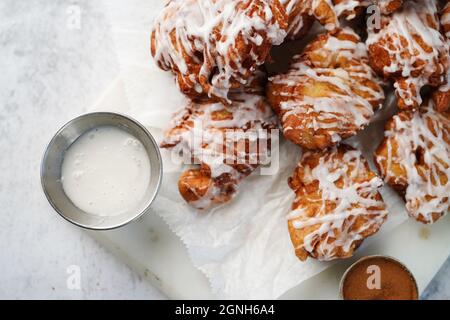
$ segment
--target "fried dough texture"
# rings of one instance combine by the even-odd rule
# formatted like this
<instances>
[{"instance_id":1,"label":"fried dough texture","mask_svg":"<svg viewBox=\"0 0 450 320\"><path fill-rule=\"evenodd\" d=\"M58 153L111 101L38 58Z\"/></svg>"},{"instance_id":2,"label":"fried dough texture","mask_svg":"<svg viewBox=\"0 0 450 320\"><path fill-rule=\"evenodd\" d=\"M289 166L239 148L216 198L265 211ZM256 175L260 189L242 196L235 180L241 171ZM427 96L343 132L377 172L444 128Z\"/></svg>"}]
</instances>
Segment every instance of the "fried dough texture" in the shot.
<instances>
[{"instance_id":1,"label":"fried dough texture","mask_svg":"<svg viewBox=\"0 0 450 320\"><path fill-rule=\"evenodd\" d=\"M190 101L182 110L174 116L171 127L167 131L161 147L172 149L173 154L182 155L186 163L194 164L195 168L185 171L179 179L178 186L181 196L192 206L199 209L204 209L230 201L237 193L239 183L259 166L270 158L271 138L271 131L277 128L276 118L262 93L255 88L230 93L231 104L224 104L207 100Z\"/></svg>"},{"instance_id":2,"label":"fried dough texture","mask_svg":"<svg viewBox=\"0 0 450 320\"><path fill-rule=\"evenodd\" d=\"M347 27L334 34L329 33L320 35L306 47L303 53L294 57L290 69L287 73L276 75L270 78L266 91L269 102L280 119L285 137L295 143L307 149L321 149L337 144L343 139L353 136L367 125L377 109L383 104L385 97L381 81L372 70L368 63L368 56L366 48L356 33Z\"/></svg>"},{"instance_id":3,"label":"fried dough texture","mask_svg":"<svg viewBox=\"0 0 450 320\"><path fill-rule=\"evenodd\" d=\"M448 82L444 85L443 85L433 92L433 99L435 104L436 110L441 111L439 112L444 112L450 109L450 62L447 69L446 81ZM450 48L450 2L448 2L441 12L440 23L441 21L441 29L445 37L448 48Z\"/></svg>"},{"instance_id":4,"label":"fried dough texture","mask_svg":"<svg viewBox=\"0 0 450 320\"><path fill-rule=\"evenodd\" d=\"M297 256L300 260L304 261L309 257L326 261L335 259L351 257L356 249L360 246L364 239L372 235L378 231L387 217L386 207L378 190L383 184L382 180L373 172L369 168L367 161L362 157L361 152L345 145L321 151L308 151L303 156L289 181L290 187L294 190L296 197L288 218L288 226L291 239Z\"/></svg>"},{"instance_id":5,"label":"fried dough texture","mask_svg":"<svg viewBox=\"0 0 450 320\"><path fill-rule=\"evenodd\" d=\"M410 216L423 223L428 224L434 222L447 213L450 207L450 114L437 112L431 102L426 103L417 111L402 111L396 115L386 124L385 137L375 153L375 162L384 180L395 189L398 193L404 197L406 204L406 208Z\"/></svg>"},{"instance_id":6,"label":"fried dough texture","mask_svg":"<svg viewBox=\"0 0 450 320\"><path fill-rule=\"evenodd\" d=\"M437 87L446 83L446 73L450 63L449 50L445 40L440 31L436 1L422 0L407 0L401 9L389 16L381 17L381 29L370 28L367 42L371 65L376 72L388 79L393 80L396 93L399 101L398 105L400 109L417 109L422 103L421 89L426 86Z\"/></svg>"},{"instance_id":7,"label":"fried dough texture","mask_svg":"<svg viewBox=\"0 0 450 320\"><path fill-rule=\"evenodd\" d=\"M246 84L248 80L259 66L265 62L273 45L281 44L285 39L288 19L284 8L278 0L170 0L155 20L151 35L151 53L159 67L164 70L170 70L175 76L180 90L190 98L207 97L229 104L233 103L228 97L229 89L236 89Z\"/></svg>"}]
</instances>

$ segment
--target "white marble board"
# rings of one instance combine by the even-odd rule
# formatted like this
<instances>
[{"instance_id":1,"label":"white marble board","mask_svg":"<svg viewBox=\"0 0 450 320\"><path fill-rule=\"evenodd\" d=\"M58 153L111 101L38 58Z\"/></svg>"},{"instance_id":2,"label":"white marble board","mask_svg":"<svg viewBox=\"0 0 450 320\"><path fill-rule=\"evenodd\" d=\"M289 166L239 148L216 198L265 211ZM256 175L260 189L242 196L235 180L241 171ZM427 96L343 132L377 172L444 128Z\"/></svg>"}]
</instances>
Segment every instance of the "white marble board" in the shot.
<instances>
[{"instance_id":1,"label":"white marble board","mask_svg":"<svg viewBox=\"0 0 450 320\"><path fill-rule=\"evenodd\" d=\"M192 265L184 245L155 212L150 212L138 221L120 229L103 232L88 232L94 237L163 292L170 298L179 299L203 299L214 298L214 294L211 292L207 278ZM416 277L420 292L423 291L450 254L450 231L450 215L431 226L425 226L412 220L408 220L390 233L387 237L372 239L369 245L359 250L356 256L349 260L341 261L324 271L285 293L281 298L290 299L334 299L338 297L338 291L339 281L346 267L361 256L372 254L386 254L397 258L407 265ZM127 112L126 107L129 103L126 86L122 78L124 75L116 79L93 107L96 110L103 110Z\"/></svg>"}]
</instances>

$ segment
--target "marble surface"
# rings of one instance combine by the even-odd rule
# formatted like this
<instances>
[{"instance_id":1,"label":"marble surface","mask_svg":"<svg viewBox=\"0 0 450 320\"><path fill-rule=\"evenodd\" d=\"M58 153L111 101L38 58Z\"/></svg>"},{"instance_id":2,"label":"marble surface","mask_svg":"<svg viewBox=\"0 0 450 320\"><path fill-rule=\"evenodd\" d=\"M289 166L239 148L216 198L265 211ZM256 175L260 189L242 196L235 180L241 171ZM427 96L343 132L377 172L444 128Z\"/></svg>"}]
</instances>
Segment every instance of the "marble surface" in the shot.
<instances>
[{"instance_id":1,"label":"marble surface","mask_svg":"<svg viewBox=\"0 0 450 320\"><path fill-rule=\"evenodd\" d=\"M47 143L55 131L67 121L83 112L109 84L119 71L114 45L101 1L34 0L28 1L3 0L0 4L0 148L0 224L2 228L0 235L0 299L44 298L69 299L161 299L165 297L81 230L61 219L50 207L41 191L39 176L40 159ZM422 296L427 299L450 299L450 259L445 264ZM80 289L73 288L67 283L71 278L73 266L80 271ZM128 2L116 1L118 6L127 6Z\"/></svg>"},{"instance_id":2,"label":"marble surface","mask_svg":"<svg viewBox=\"0 0 450 320\"><path fill-rule=\"evenodd\" d=\"M99 1L25 1L3 0L0 4L0 109L0 177L0 298L11 298L104 299L113 298L160 299L164 296L103 248L84 232L63 220L50 207L41 191L39 175L40 160L46 145L54 132L67 121L85 111L117 74L118 68L107 24ZM68 288L67 284L73 264L80 269L80 290ZM80 13L80 24L76 23L77 9Z\"/></svg>"}]
</instances>

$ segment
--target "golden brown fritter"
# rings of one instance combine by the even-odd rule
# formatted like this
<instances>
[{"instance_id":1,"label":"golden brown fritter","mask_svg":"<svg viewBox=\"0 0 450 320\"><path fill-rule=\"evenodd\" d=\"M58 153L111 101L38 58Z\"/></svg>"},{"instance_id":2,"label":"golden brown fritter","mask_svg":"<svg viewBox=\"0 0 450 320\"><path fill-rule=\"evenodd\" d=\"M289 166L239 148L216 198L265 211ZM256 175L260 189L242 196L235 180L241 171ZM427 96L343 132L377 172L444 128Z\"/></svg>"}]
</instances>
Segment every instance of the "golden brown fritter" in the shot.
<instances>
[{"instance_id":1,"label":"golden brown fritter","mask_svg":"<svg viewBox=\"0 0 450 320\"><path fill-rule=\"evenodd\" d=\"M340 18L351 20L362 13L363 13L365 8L374 3L370 0L281 0L289 17L289 34L290 38L299 38L308 31L313 21L316 20L324 26L328 31L335 31L341 27Z\"/></svg>"},{"instance_id":2,"label":"golden brown fritter","mask_svg":"<svg viewBox=\"0 0 450 320\"><path fill-rule=\"evenodd\" d=\"M376 109L381 106L384 100L384 93L379 80L368 64L368 58L366 48L357 35L350 29L343 29L333 35L329 33L320 35L305 48L303 54L295 56L288 72L271 77L266 90L268 101L280 119L285 137L295 143L305 148L312 149L320 149L337 144L341 140L354 135L368 124Z\"/></svg>"},{"instance_id":3,"label":"golden brown fritter","mask_svg":"<svg viewBox=\"0 0 450 320\"><path fill-rule=\"evenodd\" d=\"M403 196L406 202L406 208L410 216L424 223L433 223L449 211L450 202L450 113L437 113L431 102L424 105L417 111L403 111L393 117L386 125L385 137L375 153L375 161L385 181Z\"/></svg>"},{"instance_id":4,"label":"golden brown fritter","mask_svg":"<svg viewBox=\"0 0 450 320\"><path fill-rule=\"evenodd\" d=\"M447 69L446 81L448 82L446 84L440 87L433 92L433 98L435 105L436 109L440 112L444 112L450 109L450 62ZM448 2L442 11L440 19L442 32L445 36L447 45L450 49L450 2Z\"/></svg>"},{"instance_id":5,"label":"golden brown fritter","mask_svg":"<svg viewBox=\"0 0 450 320\"><path fill-rule=\"evenodd\" d=\"M299 39L303 37L307 34L311 27L314 21L313 17L309 15L308 10L306 10L305 1L303 0L280 0L284 7L288 16L288 27L287 31L288 35L287 38L291 40Z\"/></svg>"},{"instance_id":6,"label":"golden brown fritter","mask_svg":"<svg viewBox=\"0 0 450 320\"><path fill-rule=\"evenodd\" d=\"M360 152L346 145L321 151L310 151L304 154L289 183L296 195L288 221L289 232L297 257L303 261L310 257L322 260L329 260L351 257L355 251L367 237L376 233L387 218L387 212L379 190L383 183L369 168L367 161L363 158Z\"/></svg>"},{"instance_id":7,"label":"golden brown fritter","mask_svg":"<svg viewBox=\"0 0 450 320\"><path fill-rule=\"evenodd\" d=\"M272 46L282 43L286 35L287 23L287 16L284 8L278 0L240 0L236 1L220 0L170 0L155 21L151 35L151 52L160 69L172 71L176 76L178 85L182 92L193 99L206 96L227 103L232 103L228 98L229 89L235 89L245 84L259 66L265 62Z\"/></svg>"},{"instance_id":8,"label":"golden brown fritter","mask_svg":"<svg viewBox=\"0 0 450 320\"><path fill-rule=\"evenodd\" d=\"M403 4L404 0L375 0L374 3L379 7L382 14L386 14L387 15L392 13L399 9Z\"/></svg>"},{"instance_id":9,"label":"golden brown fritter","mask_svg":"<svg viewBox=\"0 0 450 320\"><path fill-rule=\"evenodd\" d=\"M260 164L265 162L269 157L271 138L271 130L276 129L276 120L264 97L254 93L234 92L229 96L232 101L231 105L225 105L219 102L201 101L191 102L174 117L172 128L167 131L161 147L173 149L174 154L182 154L186 164L198 164L199 168L187 170L181 176L178 182L179 192L189 204L200 209L204 209L216 204L228 202L236 193L239 182L253 172Z\"/></svg>"},{"instance_id":10,"label":"golden brown fritter","mask_svg":"<svg viewBox=\"0 0 450 320\"><path fill-rule=\"evenodd\" d=\"M386 78L394 81L399 109L416 109L422 104L421 89L425 86L437 87L446 82L445 76L449 63L449 50L440 31L436 5L435 1L423 0L410 0L405 2L402 8L390 16L383 17L381 21L381 29L370 28L367 42L371 65L375 71Z\"/></svg>"}]
</instances>

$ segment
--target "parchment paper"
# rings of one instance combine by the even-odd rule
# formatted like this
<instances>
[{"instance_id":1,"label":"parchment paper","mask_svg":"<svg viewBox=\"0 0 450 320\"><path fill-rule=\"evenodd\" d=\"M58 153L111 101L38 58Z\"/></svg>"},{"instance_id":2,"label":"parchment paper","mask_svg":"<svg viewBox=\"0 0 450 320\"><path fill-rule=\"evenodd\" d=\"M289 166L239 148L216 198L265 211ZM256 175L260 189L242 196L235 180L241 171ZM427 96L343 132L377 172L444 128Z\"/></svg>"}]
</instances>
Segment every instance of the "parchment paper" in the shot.
<instances>
[{"instance_id":1,"label":"parchment paper","mask_svg":"<svg viewBox=\"0 0 450 320\"><path fill-rule=\"evenodd\" d=\"M333 263L319 262L309 258L307 262L298 261L288 235L286 216L289 211L294 195L287 185L287 179L295 167L300 155L300 148L281 138L279 153L279 169L276 174L263 176L256 172L240 184L240 192L232 202L209 211L197 211L186 204L178 192L177 185L178 177L186 167L172 162L170 151L162 150L164 174L161 190L152 208L162 217L185 244L194 265L205 273L209 280L214 293L220 298L247 299L269 299L278 297L291 288L329 267ZM156 0L150 1L130 0L130 9L125 11L113 1L104 1L112 27L117 56L122 68L121 78L125 84L128 106L113 106L109 111L118 111L134 117L148 128L157 140L161 141L163 130L168 126L172 113L184 105L185 97L181 95L171 75L158 69L151 59L148 40L153 16L162 6L162 1ZM382 137L383 122L395 111L395 102L391 93L384 109L377 113L372 125L348 142L362 150L373 167L372 154ZM388 220L377 235L367 239L360 250L392 230L407 218L403 202L389 187L383 187L382 194L390 212ZM296 52L301 44L293 44L288 47L288 52ZM283 57L283 53L276 52L273 57Z\"/></svg>"}]
</instances>

